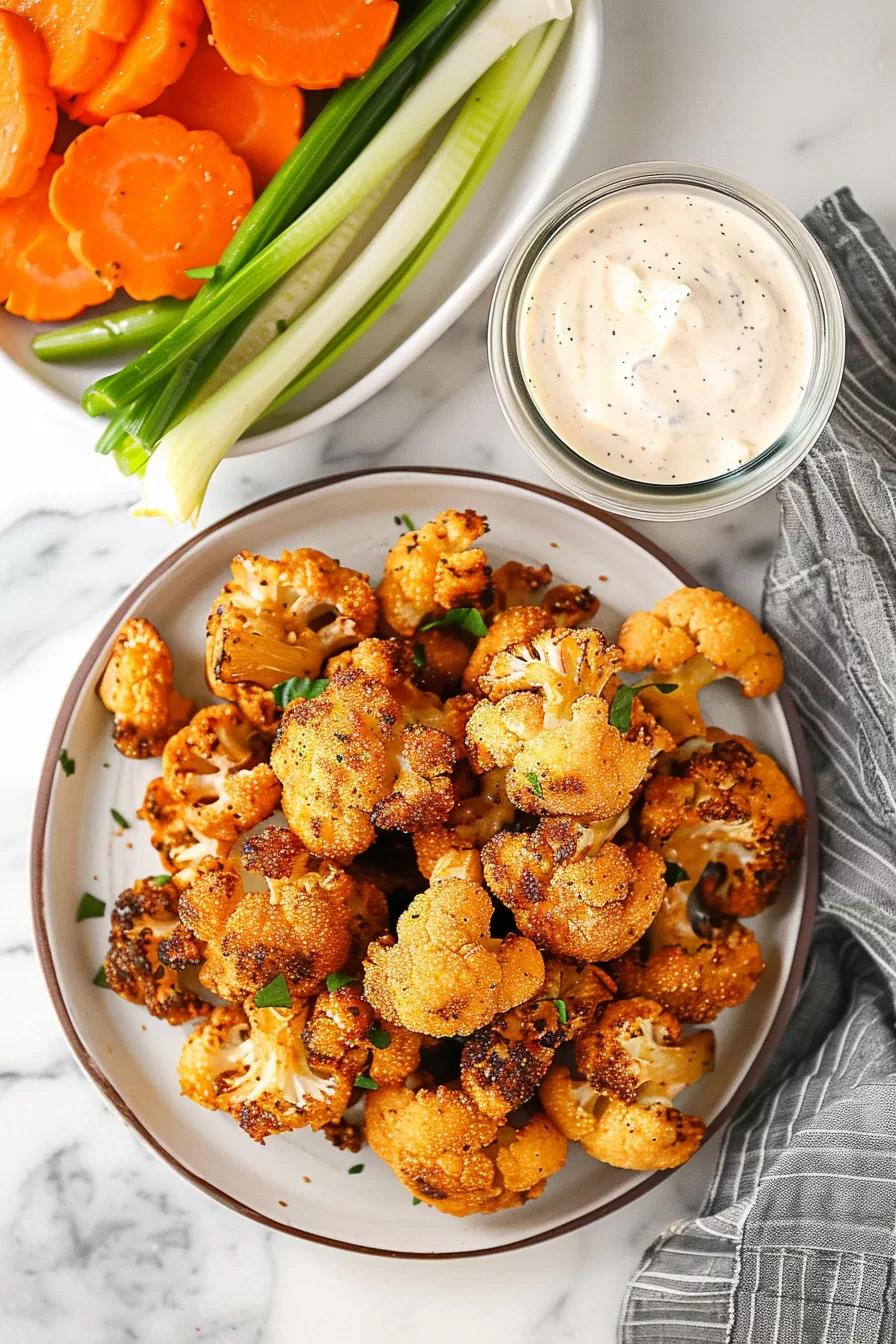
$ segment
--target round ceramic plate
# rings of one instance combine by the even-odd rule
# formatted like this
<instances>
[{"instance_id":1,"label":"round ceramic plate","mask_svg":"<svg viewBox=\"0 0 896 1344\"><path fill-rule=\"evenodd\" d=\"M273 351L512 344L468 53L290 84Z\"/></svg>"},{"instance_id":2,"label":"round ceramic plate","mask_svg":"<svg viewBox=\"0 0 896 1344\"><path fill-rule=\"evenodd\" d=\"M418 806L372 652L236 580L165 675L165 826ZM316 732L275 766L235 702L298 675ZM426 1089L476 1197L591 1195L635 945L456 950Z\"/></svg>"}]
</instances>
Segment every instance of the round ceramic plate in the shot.
<instances>
[{"instance_id":1,"label":"round ceramic plate","mask_svg":"<svg viewBox=\"0 0 896 1344\"><path fill-rule=\"evenodd\" d=\"M445 508L473 508L489 517L488 556L494 566L514 557L528 563L549 562L557 580L591 584L602 600L596 623L612 637L626 613L654 602L690 577L631 530L557 494L474 473L404 470L342 476L286 491L241 511L198 535L155 567L121 602L89 651L65 699L54 730L40 786L33 847L33 901L38 949L58 1014L77 1058L108 1101L150 1146L188 1179L238 1211L296 1235L373 1253L414 1256L475 1255L552 1236L605 1214L662 1177L604 1167L572 1145L567 1167L550 1181L543 1197L508 1213L457 1220L412 1202L410 1194L368 1149L361 1175L346 1174L358 1158L331 1147L323 1137L303 1130L255 1144L227 1116L211 1114L180 1097L175 1065L188 1028L172 1028L91 983L104 954L107 919L74 922L79 896L86 889L111 904L119 890L160 867L142 823L121 832L110 814L113 807L132 822L157 762L127 762L112 747L109 720L94 691L120 622L137 613L151 619L171 646L180 689L207 703L203 674L203 633L208 607L229 574L229 560L240 549L276 555L284 548L315 546L378 579L387 552L398 535L394 516L406 512L420 524ZM687 1092L686 1105L716 1127L754 1081L784 1025L798 985L816 902L814 824L806 859L792 874L778 904L753 922L769 967L750 1000L717 1021L717 1070ZM811 804L811 785L800 731L787 695L749 702L730 684L718 683L705 694L709 719L754 740L777 759ZM56 762L63 745L77 765L67 778Z\"/></svg>"},{"instance_id":2,"label":"round ceramic plate","mask_svg":"<svg viewBox=\"0 0 896 1344\"><path fill-rule=\"evenodd\" d=\"M546 202L589 124L599 84L602 53L601 0L578 0L573 24L545 79L482 186L445 242L401 298L330 370L241 441L233 450L235 454L256 452L285 443L331 424L385 387L442 335L494 278L520 233ZM88 422L79 405L82 392L94 379L119 367L115 361L57 365L41 363L31 352L30 341L37 331L51 329L8 315L0 305L0 363L44 392L48 405L84 429ZM425 156L406 175L359 241L359 247L424 164ZM110 307L126 307L131 300L114 300Z\"/></svg>"}]
</instances>

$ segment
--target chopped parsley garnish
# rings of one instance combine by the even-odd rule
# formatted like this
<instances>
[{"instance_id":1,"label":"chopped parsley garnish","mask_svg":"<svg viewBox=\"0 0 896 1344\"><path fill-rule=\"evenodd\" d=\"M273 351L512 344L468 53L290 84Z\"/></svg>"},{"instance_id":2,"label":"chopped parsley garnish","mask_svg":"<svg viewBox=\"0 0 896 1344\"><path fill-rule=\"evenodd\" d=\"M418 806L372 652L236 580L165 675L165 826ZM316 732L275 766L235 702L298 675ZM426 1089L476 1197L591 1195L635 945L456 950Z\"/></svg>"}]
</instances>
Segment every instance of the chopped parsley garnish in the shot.
<instances>
[{"instance_id":1,"label":"chopped parsley garnish","mask_svg":"<svg viewBox=\"0 0 896 1344\"><path fill-rule=\"evenodd\" d=\"M216 270L216 266L212 265L207 265L187 269L184 274L189 278L195 280L208 280L214 277Z\"/></svg>"},{"instance_id":2,"label":"chopped parsley garnish","mask_svg":"<svg viewBox=\"0 0 896 1344\"><path fill-rule=\"evenodd\" d=\"M329 992L334 992L347 984L357 980L359 978L351 973L341 972L336 972L329 974L326 978L326 987Z\"/></svg>"},{"instance_id":3,"label":"chopped parsley garnish","mask_svg":"<svg viewBox=\"0 0 896 1344\"><path fill-rule=\"evenodd\" d=\"M395 515L394 521L397 526L404 526L407 531L415 531L415 525L407 512Z\"/></svg>"},{"instance_id":4,"label":"chopped parsley garnish","mask_svg":"<svg viewBox=\"0 0 896 1344\"><path fill-rule=\"evenodd\" d=\"M166 873L152 876L149 880L160 887L166 885L171 879L170 875Z\"/></svg>"},{"instance_id":5,"label":"chopped parsley garnish","mask_svg":"<svg viewBox=\"0 0 896 1344\"><path fill-rule=\"evenodd\" d=\"M348 1174L354 1175L363 1172L365 1165L364 1163L359 1163L354 1165L348 1169Z\"/></svg>"},{"instance_id":6,"label":"chopped parsley garnish","mask_svg":"<svg viewBox=\"0 0 896 1344\"><path fill-rule=\"evenodd\" d=\"M95 986L102 988L109 988L109 985L106 973L105 964L101 964L92 981Z\"/></svg>"},{"instance_id":7,"label":"chopped parsley garnish","mask_svg":"<svg viewBox=\"0 0 896 1344\"><path fill-rule=\"evenodd\" d=\"M276 329L278 334L281 334L287 330L289 324L286 319L281 318L276 320Z\"/></svg>"},{"instance_id":8,"label":"chopped parsley garnish","mask_svg":"<svg viewBox=\"0 0 896 1344\"><path fill-rule=\"evenodd\" d=\"M365 1074L359 1074L355 1080L355 1086L365 1090L378 1090L378 1083Z\"/></svg>"},{"instance_id":9,"label":"chopped parsley garnish","mask_svg":"<svg viewBox=\"0 0 896 1344\"><path fill-rule=\"evenodd\" d=\"M673 886L681 882L688 880L689 875L683 867L673 861L667 861L665 871L665 881L667 886Z\"/></svg>"},{"instance_id":10,"label":"chopped parsley garnish","mask_svg":"<svg viewBox=\"0 0 896 1344\"><path fill-rule=\"evenodd\" d=\"M567 1007L563 999L557 998L551 1000L557 1011L559 1020L562 1025L566 1025L568 1021Z\"/></svg>"},{"instance_id":11,"label":"chopped parsley garnish","mask_svg":"<svg viewBox=\"0 0 896 1344\"><path fill-rule=\"evenodd\" d=\"M111 808L110 810L112 818L121 829L130 829L130 824L117 809Z\"/></svg>"},{"instance_id":12,"label":"chopped parsley garnish","mask_svg":"<svg viewBox=\"0 0 896 1344\"><path fill-rule=\"evenodd\" d=\"M386 1049L391 1043L391 1034L387 1031L381 1028L375 1027L371 1027L367 1034L367 1039L376 1049Z\"/></svg>"},{"instance_id":13,"label":"chopped parsley garnish","mask_svg":"<svg viewBox=\"0 0 896 1344\"><path fill-rule=\"evenodd\" d=\"M97 898L88 892L83 892L76 913L76 922L79 923L87 919L98 918L104 915L106 906L104 901Z\"/></svg>"},{"instance_id":14,"label":"chopped parsley garnish","mask_svg":"<svg viewBox=\"0 0 896 1344\"><path fill-rule=\"evenodd\" d=\"M412 1205L415 1206L421 1205L423 1201L419 1198L415 1196L416 1197L412 1197Z\"/></svg>"},{"instance_id":15,"label":"chopped parsley garnish","mask_svg":"<svg viewBox=\"0 0 896 1344\"><path fill-rule=\"evenodd\" d=\"M285 977L281 973L256 993L254 997L254 1004L260 1008L292 1008L292 998Z\"/></svg>"},{"instance_id":16,"label":"chopped parsley garnish","mask_svg":"<svg viewBox=\"0 0 896 1344\"><path fill-rule=\"evenodd\" d=\"M533 772L525 775L524 777L530 786L533 792L539 799L544 799L543 790L541 782L537 774Z\"/></svg>"},{"instance_id":17,"label":"chopped parsley garnish","mask_svg":"<svg viewBox=\"0 0 896 1344\"><path fill-rule=\"evenodd\" d=\"M419 668L424 668L426 665L426 655L424 646L418 643L413 646L412 653L414 663Z\"/></svg>"},{"instance_id":18,"label":"chopped parsley garnish","mask_svg":"<svg viewBox=\"0 0 896 1344\"><path fill-rule=\"evenodd\" d=\"M678 689L677 684L657 683L648 682L637 685L621 685L615 694L611 703L609 713L609 724L621 732L627 732L630 727L634 698L640 691L647 689L655 690L665 695Z\"/></svg>"},{"instance_id":19,"label":"chopped parsley garnish","mask_svg":"<svg viewBox=\"0 0 896 1344\"><path fill-rule=\"evenodd\" d=\"M75 773L76 765L75 761L69 755L66 749L63 747L59 754L58 759L60 765L66 777L70 777Z\"/></svg>"},{"instance_id":20,"label":"chopped parsley garnish","mask_svg":"<svg viewBox=\"0 0 896 1344\"><path fill-rule=\"evenodd\" d=\"M295 677L289 679L274 686L272 693L277 706L284 709L295 699L315 699L323 693L329 683L327 678L312 679L307 677L299 678Z\"/></svg>"},{"instance_id":21,"label":"chopped parsley garnish","mask_svg":"<svg viewBox=\"0 0 896 1344\"><path fill-rule=\"evenodd\" d=\"M421 626L422 631L437 628L455 628L466 632L478 638L482 638L487 632L487 627L480 612L476 608L468 607L459 607L446 612L444 616L435 619Z\"/></svg>"}]
</instances>

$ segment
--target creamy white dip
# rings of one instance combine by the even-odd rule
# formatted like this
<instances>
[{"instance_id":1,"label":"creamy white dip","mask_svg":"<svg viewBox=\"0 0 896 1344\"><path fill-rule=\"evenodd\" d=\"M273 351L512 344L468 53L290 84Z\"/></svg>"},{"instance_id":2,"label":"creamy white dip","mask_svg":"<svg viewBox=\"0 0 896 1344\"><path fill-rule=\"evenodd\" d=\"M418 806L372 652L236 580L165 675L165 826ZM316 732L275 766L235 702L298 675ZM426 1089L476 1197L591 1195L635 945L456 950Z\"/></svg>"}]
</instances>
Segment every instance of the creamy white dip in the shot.
<instances>
[{"instance_id":1,"label":"creamy white dip","mask_svg":"<svg viewBox=\"0 0 896 1344\"><path fill-rule=\"evenodd\" d=\"M521 310L520 351L523 375L537 408L559 438L583 458L618 476L650 483L679 484L709 479L730 472L766 449L788 428L804 396L812 359L812 321L801 277L777 237L757 219L714 196L686 188L666 187L610 197L579 217L549 244L530 275Z\"/></svg>"}]
</instances>

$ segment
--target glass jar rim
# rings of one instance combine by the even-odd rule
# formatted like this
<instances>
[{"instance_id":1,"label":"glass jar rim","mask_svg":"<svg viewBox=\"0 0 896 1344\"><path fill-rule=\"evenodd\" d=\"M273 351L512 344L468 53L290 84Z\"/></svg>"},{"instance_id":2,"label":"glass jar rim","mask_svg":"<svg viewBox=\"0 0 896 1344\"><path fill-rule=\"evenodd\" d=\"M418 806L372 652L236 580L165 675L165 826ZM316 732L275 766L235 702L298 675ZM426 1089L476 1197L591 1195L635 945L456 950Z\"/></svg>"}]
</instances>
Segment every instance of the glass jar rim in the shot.
<instances>
[{"instance_id":1,"label":"glass jar rim","mask_svg":"<svg viewBox=\"0 0 896 1344\"><path fill-rule=\"evenodd\" d=\"M551 202L524 232L502 268L495 288L489 316L488 349L490 372L504 417L523 446L548 475L582 499L626 516L662 520L699 518L739 506L774 487L803 459L825 426L839 391L845 355L845 324L838 286L828 261L812 235L788 209L745 180L724 171L684 162L660 161L619 166L581 181ZM518 342L519 315L526 284L547 247L599 201L635 189L662 185L689 187L718 195L745 210L773 233L794 265L804 289L812 324L813 362L805 393L790 426L775 442L735 470L700 481L676 485L635 481L609 472L582 457L562 441L542 416L523 378Z\"/></svg>"}]
</instances>

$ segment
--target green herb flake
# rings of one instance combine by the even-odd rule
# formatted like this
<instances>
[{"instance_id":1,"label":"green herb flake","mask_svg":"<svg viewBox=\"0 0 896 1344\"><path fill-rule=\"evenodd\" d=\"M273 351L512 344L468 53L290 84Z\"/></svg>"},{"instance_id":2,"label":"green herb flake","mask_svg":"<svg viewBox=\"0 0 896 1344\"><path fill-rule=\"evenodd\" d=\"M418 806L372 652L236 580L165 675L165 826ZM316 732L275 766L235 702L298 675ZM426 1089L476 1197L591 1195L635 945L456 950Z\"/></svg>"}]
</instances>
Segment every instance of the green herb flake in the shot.
<instances>
[{"instance_id":1,"label":"green herb flake","mask_svg":"<svg viewBox=\"0 0 896 1344\"><path fill-rule=\"evenodd\" d=\"M335 992L350 983L355 981L359 978L352 974L344 972L336 972L329 974L326 978L326 987L329 992Z\"/></svg>"},{"instance_id":2,"label":"green herb flake","mask_svg":"<svg viewBox=\"0 0 896 1344\"><path fill-rule=\"evenodd\" d=\"M678 689L677 684L657 683L646 682L638 685L623 685L619 687L612 700L609 713L609 722L611 726L624 733L630 729L633 704L635 695L644 690L648 689L657 691L662 694L668 694Z\"/></svg>"},{"instance_id":3,"label":"green herb flake","mask_svg":"<svg viewBox=\"0 0 896 1344\"><path fill-rule=\"evenodd\" d=\"M185 274L188 278L195 280L209 280L215 277L216 268L213 264L186 269Z\"/></svg>"},{"instance_id":4,"label":"green herb flake","mask_svg":"<svg viewBox=\"0 0 896 1344\"><path fill-rule=\"evenodd\" d=\"M543 800L543 788L540 780L537 774L533 772L524 776L527 782L530 786L533 792L538 798Z\"/></svg>"},{"instance_id":5,"label":"green herb flake","mask_svg":"<svg viewBox=\"0 0 896 1344\"><path fill-rule=\"evenodd\" d=\"M160 887L164 886L171 880L171 876L166 873L152 876L148 880Z\"/></svg>"},{"instance_id":6,"label":"green herb flake","mask_svg":"<svg viewBox=\"0 0 896 1344\"><path fill-rule=\"evenodd\" d=\"M567 1025L568 1019L567 1007L563 999L557 998L551 1000L557 1011L559 1020L562 1025Z\"/></svg>"},{"instance_id":7,"label":"green herb flake","mask_svg":"<svg viewBox=\"0 0 896 1344\"><path fill-rule=\"evenodd\" d=\"M468 607L458 607L447 612L441 617L424 624L420 629L425 630L437 628L449 629L454 628L464 631L474 636L478 639L486 635L487 627L480 612L476 608Z\"/></svg>"},{"instance_id":8,"label":"green herb flake","mask_svg":"<svg viewBox=\"0 0 896 1344\"><path fill-rule=\"evenodd\" d=\"M683 867L673 861L667 861L665 871L665 881L667 886L674 886L689 879L689 875Z\"/></svg>"},{"instance_id":9,"label":"green herb flake","mask_svg":"<svg viewBox=\"0 0 896 1344\"><path fill-rule=\"evenodd\" d=\"M88 919L98 918L104 915L106 907L105 902L97 898L88 892L84 892L81 897L76 911L76 924Z\"/></svg>"},{"instance_id":10,"label":"green herb flake","mask_svg":"<svg viewBox=\"0 0 896 1344\"><path fill-rule=\"evenodd\" d=\"M75 773L76 765L75 761L69 755L65 747L63 747L58 756L58 761L66 777L70 777Z\"/></svg>"},{"instance_id":11,"label":"green herb flake","mask_svg":"<svg viewBox=\"0 0 896 1344\"><path fill-rule=\"evenodd\" d=\"M92 982L95 986L106 989L109 988L109 984L106 973L105 964L102 963L92 980Z\"/></svg>"},{"instance_id":12,"label":"green herb flake","mask_svg":"<svg viewBox=\"0 0 896 1344\"><path fill-rule=\"evenodd\" d=\"M357 1163L348 1169L348 1174L353 1175L362 1173L365 1168L365 1163Z\"/></svg>"},{"instance_id":13,"label":"green herb flake","mask_svg":"<svg viewBox=\"0 0 896 1344\"><path fill-rule=\"evenodd\" d=\"M112 818L121 829L130 829L130 824L118 810L112 807L110 810Z\"/></svg>"},{"instance_id":14,"label":"green herb flake","mask_svg":"<svg viewBox=\"0 0 896 1344\"><path fill-rule=\"evenodd\" d=\"M416 1197L412 1197L412 1205L417 1206L423 1203L421 1199L415 1196Z\"/></svg>"},{"instance_id":15,"label":"green herb flake","mask_svg":"<svg viewBox=\"0 0 896 1344\"><path fill-rule=\"evenodd\" d=\"M413 646L412 653L414 664L419 668L426 668L426 654L424 646L418 643Z\"/></svg>"},{"instance_id":16,"label":"green herb flake","mask_svg":"<svg viewBox=\"0 0 896 1344\"><path fill-rule=\"evenodd\" d=\"M285 319L281 318L276 320L276 329L278 334L283 334L287 329L289 324Z\"/></svg>"},{"instance_id":17,"label":"green herb flake","mask_svg":"<svg viewBox=\"0 0 896 1344\"><path fill-rule=\"evenodd\" d=\"M292 998L284 975L280 974L258 991L254 997L254 1004L260 1008L292 1008Z\"/></svg>"},{"instance_id":18,"label":"green herb flake","mask_svg":"<svg viewBox=\"0 0 896 1344\"><path fill-rule=\"evenodd\" d=\"M367 1034L367 1039L376 1049L386 1049L391 1043L391 1034L387 1031L378 1027L372 1027Z\"/></svg>"},{"instance_id":19,"label":"green herb flake","mask_svg":"<svg viewBox=\"0 0 896 1344\"><path fill-rule=\"evenodd\" d=\"M305 699L310 700L319 697L325 690L328 684L328 678L313 679L306 677L298 678L294 677L280 683L273 687L273 696L277 706L284 710L294 699Z\"/></svg>"},{"instance_id":20,"label":"green herb flake","mask_svg":"<svg viewBox=\"0 0 896 1344\"><path fill-rule=\"evenodd\" d=\"M395 515L394 521L396 526L403 526L409 532L415 531L415 525L407 512Z\"/></svg>"},{"instance_id":21,"label":"green herb flake","mask_svg":"<svg viewBox=\"0 0 896 1344\"><path fill-rule=\"evenodd\" d=\"M378 1090L378 1083L365 1074L359 1074L355 1080L355 1086L365 1090Z\"/></svg>"}]
</instances>

